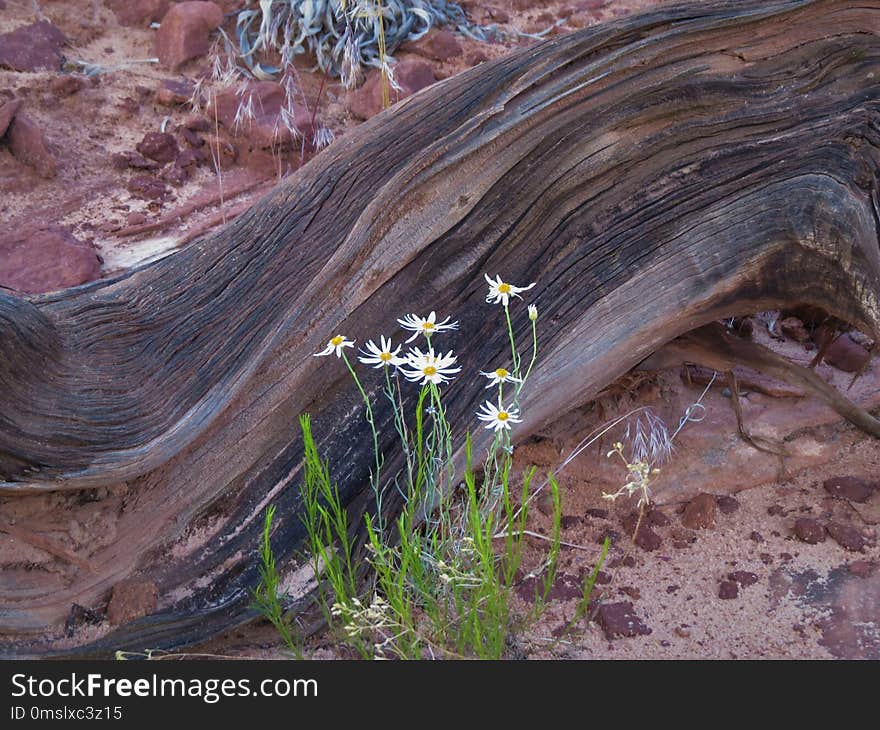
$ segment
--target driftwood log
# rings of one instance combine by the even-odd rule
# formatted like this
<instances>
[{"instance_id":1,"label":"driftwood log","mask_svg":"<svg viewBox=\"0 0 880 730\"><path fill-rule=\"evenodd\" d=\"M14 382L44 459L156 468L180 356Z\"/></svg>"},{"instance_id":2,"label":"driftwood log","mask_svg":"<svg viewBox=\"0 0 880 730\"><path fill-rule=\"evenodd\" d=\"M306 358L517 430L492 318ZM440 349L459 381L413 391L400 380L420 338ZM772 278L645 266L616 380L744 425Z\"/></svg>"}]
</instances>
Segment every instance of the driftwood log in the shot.
<instances>
[{"instance_id":1,"label":"driftwood log","mask_svg":"<svg viewBox=\"0 0 880 730\"><path fill-rule=\"evenodd\" d=\"M474 372L504 357L506 336L485 304L484 271L517 283L538 282L533 298L541 313L542 356L523 401L522 437L589 398L671 339L722 317L799 304L815 306L880 338L880 0L780 0L776 2L708 2L659 10L541 43L438 84L376 117L324 152L227 227L160 261L107 280L58 293L22 299L0 292L0 522L13 527L0 536L12 540L38 536L15 518L25 504L36 505L57 532L107 505L93 549L76 549L59 537L38 539L57 561L47 567L5 565L0 575L0 632L3 654L108 653L118 649L173 648L202 640L250 618L249 589L256 583L258 534L266 504L279 508L275 543L283 560L301 548L298 489L301 449L296 417L310 411L321 447L353 513L366 507L371 445L356 392L339 361L311 357L337 332L362 340L393 331L394 317L433 310L459 318L462 329L444 340ZM152 614L114 628L62 631L74 605L102 611L113 586L133 576L156 584L160 601ZM469 429L483 390L465 373L445 394L452 422ZM395 463L387 411L378 413L387 463ZM522 316L516 326L525 338L529 322Z\"/></svg>"}]
</instances>

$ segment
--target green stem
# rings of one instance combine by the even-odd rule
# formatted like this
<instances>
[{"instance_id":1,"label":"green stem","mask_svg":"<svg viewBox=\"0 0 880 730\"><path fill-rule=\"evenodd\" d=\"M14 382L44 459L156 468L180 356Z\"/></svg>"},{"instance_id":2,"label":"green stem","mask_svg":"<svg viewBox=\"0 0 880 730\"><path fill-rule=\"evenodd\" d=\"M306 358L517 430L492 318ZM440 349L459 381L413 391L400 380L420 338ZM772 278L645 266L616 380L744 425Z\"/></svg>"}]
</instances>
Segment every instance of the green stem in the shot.
<instances>
[{"instance_id":1,"label":"green stem","mask_svg":"<svg viewBox=\"0 0 880 730\"><path fill-rule=\"evenodd\" d=\"M375 462L375 471L372 476L372 484L373 490L376 496L376 503L378 519L378 528L381 533L383 527L381 511L381 495L379 487L379 481L381 465L378 443L378 434L370 401L354 369L345 352L343 350L342 357L359 391L365 405L366 415L366 420L370 426L373 438Z\"/></svg>"},{"instance_id":2,"label":"green stem","mask_svg":"<svg viewBox=\"0 0 880 730\"><path fill-rule=\"evenodd\" d=\"M519 357L515 345L514 335L512 325L512 323L509 311L509 307L506 303L503 307L505 312L506 320L512 355L513 374L518 377L519 373Z\"/></svg>"},{"instance_id":3,"label":"green stem","mask_svg":"<svg viewBox=\"0 0 880 730\"><path fill-rule=\"evenodd\" d=\"M446 451L446 461L448 469L450 473L450 481L452 478L452 455L451 432L442 403L439 389L436 384L431 383L430 386L432 401L437 412L434 421L439 428L440 447Z\"/></svg>"},{"instance_id":4,"label":"green stem","mask_svg":"<svg viewBox=\"0 0 880 730\"><path fill-rule=\"evenodd\" d=\"M389 367L384 368L389 397L391 401L394 413L396 427L401 439L406 458L409 486L412 487L413 481L413 470L408 433L404 413L401 391L399 387L394 388L389 373ZM398 383L397 374L395 370L395 384Z\"/></svg>"},{"instance_id":5,"label":"green stem","mask_svg":"<svg viewBox=\"0 0 880 730\"><path fill-rule=\"evenodd\" d=\"M533 343L531 360L525 374L521 380L517 385L515 392L515 396L514 400L517 401L519 394L528 378L536 361L537 355L537 349L538 345L537 340L536 325L536 321L532 319L532 335Z\"/></svg>"}]
</instances>

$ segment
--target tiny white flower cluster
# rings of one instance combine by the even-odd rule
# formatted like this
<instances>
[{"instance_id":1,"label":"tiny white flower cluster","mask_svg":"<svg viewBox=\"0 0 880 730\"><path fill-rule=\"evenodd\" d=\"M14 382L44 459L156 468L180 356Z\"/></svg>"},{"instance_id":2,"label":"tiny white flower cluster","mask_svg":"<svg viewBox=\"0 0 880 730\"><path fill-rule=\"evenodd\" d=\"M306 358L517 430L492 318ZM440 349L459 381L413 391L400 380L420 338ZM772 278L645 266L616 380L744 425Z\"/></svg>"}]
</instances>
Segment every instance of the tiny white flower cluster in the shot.
<instances>
[{"instance_id":1,"label":"tiny white flower cluster","mask_svg":"<svg viewBox=\"0 0 880 730\"><path fill-rule=\"evenodd\" d=\"M423 335L429 344L426 351L413 347L401 356L402 345L394 347L391 339L381 335L378 344L373 340L368 340L357 359L362 363L378 369L391 367L397 369L410 382L439 385L449 382L462 368L456 367L457 357L451 352L435 351L430 338L440 332L458 330L459 322L451 322L449 316L438 322L436 312L432 310L426 318L412 313L398 319L398 324L405 330L413 333L404 343L412 343L419 335ZM488 400L482 405L477 413L478 419L486 423L485 428L499 433L522 421L519 410L512 404L506 407L500 402L500 388L507 382L522 384L523 378L515 375L502 366L490 371L479 372L490 381L486 388L499 387L499 402L497 406ZM484 274L485 279L489 286L489 292L486 298L487 303L500 304L507 310L511 297L522 298L519 293L532 289L535 283L520 287L505 282L497 274L494 279ZM345 358L344 349L354 347L355 341L336 334L316 356L326 356L334 354L339 358ZM538 315L535 305L529 304L528 309L529 318L534 324Z\"/></svg>"}]
</instances>

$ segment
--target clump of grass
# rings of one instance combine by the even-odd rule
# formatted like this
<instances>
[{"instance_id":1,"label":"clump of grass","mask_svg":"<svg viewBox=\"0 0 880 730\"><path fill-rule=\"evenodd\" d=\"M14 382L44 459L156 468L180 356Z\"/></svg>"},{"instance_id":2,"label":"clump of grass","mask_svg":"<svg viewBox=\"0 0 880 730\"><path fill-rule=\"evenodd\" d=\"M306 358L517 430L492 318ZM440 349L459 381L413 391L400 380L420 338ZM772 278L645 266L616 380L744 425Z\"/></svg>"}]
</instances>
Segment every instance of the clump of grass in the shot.
<instances>
[{"instance_id":1,"label":"clump of grass","mask_svg":"<svg viewBox=\"0 0 880 730\"><path fill-rule=\"evenodd\" d=\"M296 658L303 659L301 642L296 636L279 597L279 590L281 579L276 567L274 552L271 547L270 538L275 511L274 506L270 506L265 513L264 526L260 544L260 581L253 592L252 607L269 620L278 632L288 650L292 652Z\"/></svg>"},{"instance_id":2,"label":"clump of grass","mask_svg":"<svg viewBox=\"0 0 880 730\"><path fill-rule=\"evenodd\" d=\"M531 335L530 357L526 365L516 342L510 304L535 285L520 287L487 276L489 303L502 305L511 366L479 371L495 394L475 415L495 435L477 471L470 431L464 433L462 474L456 475L452 430L441 392L462 371L453 352L434 351L433 339L458 329L458 322L410 314L396 321L411 334L406 345L422 335L427 350L413 346L404 354L386 336L366 342L356 361L382 371L384 406L393 411L393 427L404 461L396 473L387 473L375 411L383 401L374 402L347 352L356 342L336 334L316 356L335 356L345 364L363 401L365 419L370 426L374 456L370 472L374 503L363 519L364 551L354 540L358 525L352 524L326 461L320 458L308 413L299 418L304 444L302 503L307 547L318 584L318 602L334 635L364 658L503 657L513 631L540 616L556 580L561 540L562 498L556 476L577 454L615 427L626 423L625 442L617 441L607 456L619 458L626 469L627 481L606 499L637 495L640 512L634 539L651 496L650 483L672 451L674 439L686 423L700 420L704 393L687 411L671 436L662 420L645 407L638 408L591 433L543 483L533 490L534 468L524 470L517 487L512 468L512 430L522 419L520 396L538 357L537 308L528 306ZM276 626L289 649L296 645L277 596L279 580L268 539L274 510L269 509L261 545L261 581L253 604ZM512 597L520 575L525 535L539 537L549 544L542 561L527 577L537 579L533 603L524 615L514 615ZM540 535L526 529L530 503L547 486L552 496L551 535ZM590 621L590 603L598 574L611 544L606 539L592 571L584 579L581 597L567 631L584 618ZM402 506L391 522L384 501L390 489L402 497ZM405 410L407 400L416 404L413 413Z\"/></svg>"},{"instance_id":3,"label":"clump of grass","mask_svg":"<svg viewBox=\"0 0 880 730\"><path fill-rule=\"evenodd\" d=\"M397 320L411 334L407 343L424 336L426 349L414 346L405 354L386 337L366 343L357 360L382 372L384 407L393 410L393 428L404 458L398 471L387 474L373 402L346 350L353 348L355 342L337 334L317 356L336 356L347 368L363 401L365 417L371 429L374 453L370 477L375 502L364 518L366 576L360 574L353 528L327 464L320 459L308 414L300 418L304 447L303 519L314 572L319 579L318 599L331 630L364 658L474 657L496 659L504 656L513 629L528 617L513 615L513 590L520 574L534 467L513 478L511 432L521 422L520 395L538 358L537 310L533 305L526 310L531 327L530 357L526 363L517 346L510 305L528 289L486 277L489 286L488 303L502 305L509 346L509 365L479 372L495 395L481 406L475 417L494 435L484 457L476 461L470 432L466 430L462 447L464 464L457 479L452 425L448 421L442 391L462 370L453 351L434 351L434 340L458 329L456 322L411 314ZM538 617L556 578L561 539L562 500L556 478L547 475L553 497L553 528L546 554L535 574L541 577L530 616ZM277 608L266 596L277 587L273 563L263 554L262 612L275 624L284 625ZM403 503L390 522L384 499L393 488ZM413 413L405 410L405 401L416 404Z\"/></svg>"}]
</instances>

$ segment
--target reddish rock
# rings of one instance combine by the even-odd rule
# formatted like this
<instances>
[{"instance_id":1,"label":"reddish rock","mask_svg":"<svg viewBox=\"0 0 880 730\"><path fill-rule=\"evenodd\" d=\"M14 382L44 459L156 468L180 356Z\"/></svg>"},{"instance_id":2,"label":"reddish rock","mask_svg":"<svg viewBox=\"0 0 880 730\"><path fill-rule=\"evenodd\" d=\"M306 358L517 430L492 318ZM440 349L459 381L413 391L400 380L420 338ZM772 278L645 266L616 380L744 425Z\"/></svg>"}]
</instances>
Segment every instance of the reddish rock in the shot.
<instances>
[{"instance_id":1,"label":"reddish rock","mask_svg":"<svg viewBox=\"0 0 880 730\"><path fill-rule=\"evenodd\" d=\"M0 139L4 136L6 132L21 104L21 101L17 99L11 99L0 106Z\"/></svg>"},{"instance_id":2,"label":"reddish rock","mask_svg":"<svg viewBox=\"0 0 880 730\"><path fill-rule=\"evenodd\" d=\"M46 178L53 178L57 171L57 161L48 148L46 141L41 131L34 121L24 114L19 112L14 117L7 130L5 138L12 155L25 164L33 167L40 176Z\"/></svg>"},{"instance_id":3,"label":"reddish rock","mask_svg":"<svg viewBox=\"0 0 880 730\"><path fill-rule=\"evenodd\" d=\"M653 508L645 515L645 519L649 525L657 527L663 527L668 526L671 522L668 516L659 509Z\"/></svg>"},{"instance_id":4,"label":"reddish rock","mask_svg":"<svg viewBox=\"0 0 880 730\"><path fill-rule=\"evenodd\" d=\"M738 584L730 579L720 582L718 596L721 599L727 600L736 599L738 596Z\"/></svg>"},{"instance_id":5,"label":"reddish rock","mask_svg":"<svg viewBox=\"0 0 880 730\"><path fill-rule=\"evenodd\" d=\"M156 584L151 581L133 579L120 582L114 586L107 610L107 617L111 625L119 625L152 613L157 608L158 592Z\"/></svg>"},{"instance_id":6,"label":"reddish rock","mask_svg":"<svg viewBox=\"0 0 880 730\"><path fill-rule=\"evenodd\" d=\"M93 249L88 245L79 241L66 230L58 227L49 227L44 229L13 232L0 234L0 285L29 294L40 293L62 289L92 281L100 277L100 263Z\"/></svg>"},{"instance_id":7,"label":"reddish rock","mask_svg":"<svg viewBox=\"0 0 880 730\"><path fill-rule=\"evenodd\" d=\"M736 317L731 320L728 328L730 332L739 337L747 340L752 339L755 328L755 322L753 318L749 317Z\"/></svg>"},{"instance_id":8,"label":"reddish rock","mask_svg":"<svg viewBox=\"0 0 880 730\"><path fill-rule=\"evenodd\" d=\"M124 26L133 27L147 27L152 23L161 21L171 6L173 0L105 0L105 4L114 12L119 23Z\"/></svg>"},{"instance_id":9,"label":"reddish rock","mask_svg":"<svg viewBox=\"0 0 880 730\"><path fill-rule=\"evenodd\" d=\"M177 143L173 136L167 133L157 132L149 132L144 137L136 146L137 151L145 157L164 164L173 161L177 157L179 150Z\"/></svg>"},{"instance_id":10,"label":"reddish rock","mask_svg":"<svg viewBox=\"0 0 880 730\"><path fill-rule=\"evenodd\" d=\"M111 161L114 167L119 170L124 170L128 168L136 169L149 170L158 169L160 165L156 162L148 159L138 152L132 151L124 151L126 152L116 153L111 157Z\"/></svg>"},{"instance_id":11,"label":"reddish rock","mask_svg":"<svg viewBox=\"0 0 880 730\"><path fill-rule=\"evenodd\" d=\"M691 529L705 529L713 526L715 522L716 502L715 496L707 493L700 493L687 504L680 520L684 526Z\"/></svg>"},{"instance_id":12,"label":"reddish rock","mask_svg":"<svg viewBox=\"0 0 880 730\"><path fill-rule=\"evenodd\" d=\"M716 504L718 508L723 514L728 515L736 511L740 505L736 499L727 495L723 495L716 497Z\"/></svg>"},{"instance_id":13,"label":"reddish rock","mask_svg":"<svg viewBox=\"0 0 880 730\"><path fill-rule=\"evenodd\" d=\"M627 535L632 538L634 543L639 547L646 551L653 551L658 549L662 544L662 537L657 533L650 529L647 518L643 518L637 533L635 533L636 525L638 521L638 514L634 513L623 519L623 525Z\"/></svg>"},{"instance_id":14,"label":"reddish rock","mask_svg":"<svg viewBox=\"0 0 880 730\"><path fill-rule=\"evenodd\" d=\"M9 33L0 35L0 67L22 72L45 71L56 71L60 69L62 60L61 48L67 41L66 37L56 26L45 20L21 27Z\"/></svg>"},{"instance_id":15,"label":"reddish rock","mask_svg":"<svg viewBox=\"0 0 880 730\"><path fill-rule=\"evenodd\" d=\"M631 637L650 634L651 630L636 615L631 601L615 603L606 603L599 606L596 615L596 621L603 629L608 640L618 636Z\"/></svg>"},{"instance_id":16,"label":"reddish rock","mask_svg":"<svg viewBox=\"0 0 880 730\"><path fill-rule=\"evenodd\" d=\"M849 551L862 552L867 542L864 536L854 526L836 522L832 522L827 526L827 530L830 536L840 545Z\"/></svg>"},{"instance_id":17,"label":"reddish rock","mask_svg":"<svg viewBox=\"0 0 880 730\"><path fill-rule=\"evenodd\" d=\"M488 61L489 57L483 52L478 50L470 52L467 56L466 59L467 64L472 67Z\"/></svg>"},{"instance_id":18,"label":"reddish rock","mask_svg":"<svg viewBox=\"0 0 880 730\"><path fill-rule=\"evenodd\" d=\"M215 2L195 1L183 2L172 6L164 16L155 37L155 52L162 64L167 67L175 70L188 61L206 55L210 47L210 34L223 23L223 11Z\"/></svg>"},{"instance_id":19,"label":"reddish rock","mask_svg":"<svg viewBox=\"0 0 880 730\"><path fill-rule=\"evenodd\" d=\"M811 341L811 335L801 320L796 317L787 317L779 323L780 328L784 335L800 343L804 344Z\"/></svg>"},{"instance_id":20,"label":"reddish rock","mask_svg":"<svg viewBox=\"0 0 880 730\"><path fill-rule=\"evenodd\" d=\"M201 148L204 144L204 139L195 132L186 127L180 127L179 132L181 136L187 144L194 148Z\"/></svg>"},{"instance_id":21,"label":"reddish rock","mask_svg":"<svg viewBox=\"0 0 880 730\"><path fill-rule=\"evenodd\" d=\"M128 191L135 197L146 200L163 200L169 193L167 186L162 182L150 176L136 176L129 181L127 185Z\"/></svg>"},{"instance_id":22,"label":"reddish rock","mask_svg":"<svg viewBox=\"0 0 880 730\"><path fill-rule=\"evenodd\" d=\"M450 31L436 28L432 28L420 40L404 43L400 50L408 51L432 60L444 62L462 55L463 49L456 35Z\"/></svg>"},{"instance_id":23,"label":"reddish rock","mask_svg":"<svg viewBox=\"0 0 880 730\"><path fill-rule=\"evenodd\" d=\"M142 225L146 223L147 217L144 213L140 212L132 212L128 214L126 221L126 225L129 227L133 227Z\"/></svg>"},{"instance_id":24,"label":"reddish rock","mask_svg":"<svg viewBox=\"0 0 880 730\"><path fill-rule=\"evenodd\" d=\"M185 118L182 124L182 127L195 132L206 132L211 130L215 127L212 122L202 115L194 114Z\"/></svg>"},{"instance_id":25,"label":"reddish rock","mask_svg":"<svg viewBox=\"0 0 880 730\"><path fill-rule=\"evenodd\" d=\"M185 81L169 80L164 80L162 84L156 92L156 102L165 106L179 106L189 103L193 95L195 88L193 84Z\"/></svg>"},{"instance_id":26,"label":"reddish rock","mask_svg":"<svg viewBox=\"0 0 880 730\"><path fill-rule=\"evenodd\" d=\"M811 518L802 518L797 519L794 524L794 533L798 539L809 544L817 544L825 541L825 528L817 521Z\"/></svg>"},{"instance_id":27,"label":"reddish rock","mask_svg":"<svg viewBox=\"0 0 880 730\"><path fill-rule=\"evenodd\" d=\"M204 155L201 150L195 149L188 149L181 153L178 157L175 163L176 166L192 170L196 166L203 163L205 159Z\"/></svg>"},{"instance_id":28,"label":"reddish rock","mask_svg":"<svg viewBox=\"0 0 880 730\"><path fill-rule=\"evenodd\" d=\"M547 601L568 600L575 598L582 597L582 585L577 582L574 577L563 574L558 576L545 597ZM544 592L543 578L531 576L522 580L516 588L517 595L526 603L532 603L537 596L542 596Z\"/></svg>"},{"instance_id":29,"label":"reddish rock","mask_svg":"<svg viewBox=\"0 0 880 730\"><path fill-rule=\"evenodd\" d=\"M859 344L847 333L837 338L827 349L823 360L836 368L845 372L860 372L870 359L870 353L863 346Z\"/></svg>"},{"instance_id":30,"label":"reddish rock","mask_svg":"<svg viewBox=\"0 0 880 730\"><path fill-rule=\"evenodd\" d=\"M311 143L315 132L310 111L288 99L283 86L273 81L248 82L243 88L222 90L212 97L208 106L208 114L234 135L244 138L254 147L262 149L290 143L302 137Z\"/></svg>"},{"instance_id":31,"label":"reddish rock","mask_svg":"<svg viewBox=\"0 0 880 730\"><path fill-rule=\"evenodd\" d=\"M733 581L743 587L752 585L758 582L758 576L754 573L747 571L735 571L728 574L727 579Z\"/></svg>"},{"instance_id":32,"label":"reddish rock","mask_svg":"<svg viewBox=\"0 0 880 730\"><path fill-rule=\"evenodd\" d=\"M50 88L57 96L62 98L70 96L78 92L85 87L86 83L80 76L67 74L54 78L50 83Z\"/></svg>"},{"instance_id":33,"label":"reddish rock","mask_svg":"<svg viewBox=\"0 0 880 730\"><path fill-rule=\"evenodd\" d=\"M840 476L826 480L823 484L824 489L830 494L835 497L859 503L864 503L874 494L874 487L864 480L857 477L849 476Z\"/></svg>"},{"instance_id":34,"label":"reddish rock","mask_svg":"<svg viewBox=\"0 0 880 730\"><path fill-rule=\"evenodd\" d=\"M653 551L658 549L662 544L662 537L648 527L643 525L639 530L635 538L634 543L639 547L646 551Z\"/></svg>"},{"instance_id":35,"label":"reddish rock","mask_svg":"<svg viewBox=\"0 0 880 730\"><path fill-rule=\"evenodd\" d=\"M390 102L393 104L434 83L436 78L433 68L428 62L417 59L405 59L394 66L394 78L401 90L390 89ZM382 92L381 75L378 70L370 71L366 81L361 88L348 94L346 103L352 115L361 119L367 119L382 111Z\"/></svg>"}]
</instances>

